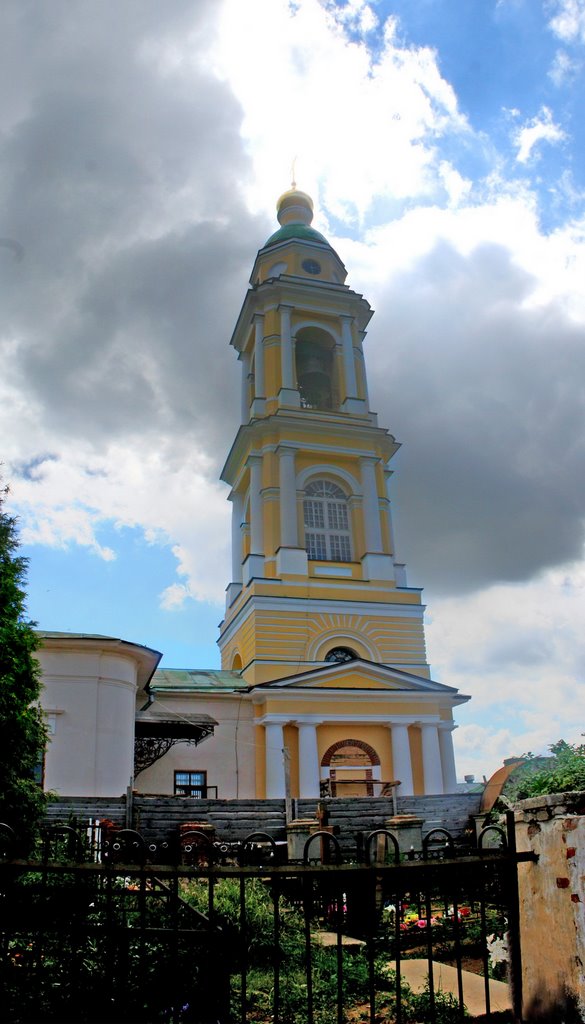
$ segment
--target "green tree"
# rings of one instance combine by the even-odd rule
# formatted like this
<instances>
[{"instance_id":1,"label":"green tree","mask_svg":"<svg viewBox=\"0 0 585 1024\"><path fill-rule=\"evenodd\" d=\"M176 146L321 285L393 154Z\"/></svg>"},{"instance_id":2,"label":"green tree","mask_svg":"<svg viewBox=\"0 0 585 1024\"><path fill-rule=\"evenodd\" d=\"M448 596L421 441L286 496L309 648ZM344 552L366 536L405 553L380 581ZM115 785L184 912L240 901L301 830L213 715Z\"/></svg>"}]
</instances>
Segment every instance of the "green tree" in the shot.
<instances>
[{"instance_id":1,"label":"green tree","mask_svg":"<svg viewBox=\"0 0 585 1024\"><path fill-rule=\"evenodd\" d=\"M550 747L553 756L545 762L543 767L521 781L516 794L516 799L521 799L544 794L577 791L585 791L585 745L581 744L577 745L568 743L562 739Z\"/></svg>"},{"instance_id":2,"label":"green tree","mask_svg":"<svg viewBox=\"0 0 585 1024\"><path fill-rule=\"evenodd\" d=\"M16 832L23 853L30 849L45 807L46 797L35 779L35 769L43 755L46 739L46 732L43 715L38 703L41 689L40 669L34 653L38 646L34 625L26 616L24 587L26 580L27 560L18 554L17 521L4 510L8 487L0 488L0 821L9 824Z\"/></svg>"}]
</instances>

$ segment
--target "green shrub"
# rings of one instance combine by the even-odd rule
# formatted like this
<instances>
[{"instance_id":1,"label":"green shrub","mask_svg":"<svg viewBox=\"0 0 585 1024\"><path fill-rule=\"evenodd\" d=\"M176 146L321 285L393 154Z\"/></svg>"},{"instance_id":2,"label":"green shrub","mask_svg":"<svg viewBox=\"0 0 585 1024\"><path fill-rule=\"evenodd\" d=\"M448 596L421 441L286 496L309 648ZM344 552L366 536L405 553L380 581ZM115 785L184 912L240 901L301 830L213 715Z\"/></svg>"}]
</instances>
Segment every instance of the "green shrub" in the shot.
<instances>
[{"instance_id":1,"label":"green shrub","mask_svg":"<svg viewBox=\"0 0 585 1024\"><path fill-rule=\"evenodd\" d=\"M553 756L543 768L531 774L523 780L516 791L516 795L518 799L558 792L585 791L585 745L575 745L561 740L549 747Z\"/></svg>"}]
</instances>

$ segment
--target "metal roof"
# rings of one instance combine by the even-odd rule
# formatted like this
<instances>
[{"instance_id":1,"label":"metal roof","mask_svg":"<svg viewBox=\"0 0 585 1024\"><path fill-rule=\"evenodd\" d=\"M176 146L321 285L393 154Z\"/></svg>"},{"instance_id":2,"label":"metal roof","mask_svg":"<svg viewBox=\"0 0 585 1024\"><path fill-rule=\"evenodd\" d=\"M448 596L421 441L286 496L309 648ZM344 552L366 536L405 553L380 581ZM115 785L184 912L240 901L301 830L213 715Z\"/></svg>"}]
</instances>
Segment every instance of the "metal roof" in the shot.
<instances>
[{"instance_id":1,"label":"metal roof","mask_svg":"<svg viewBox=\"0 0 585 1024\"><path fill-rule=\"evenodd\" d=\"M240 690L248 690L248 685L239 672L226 670L176 669L159 669L154 674L150 684L150 689L155 691L176 690L183 690L187 692L204 691L211 692Z\"/></svg>"}]
</instances>

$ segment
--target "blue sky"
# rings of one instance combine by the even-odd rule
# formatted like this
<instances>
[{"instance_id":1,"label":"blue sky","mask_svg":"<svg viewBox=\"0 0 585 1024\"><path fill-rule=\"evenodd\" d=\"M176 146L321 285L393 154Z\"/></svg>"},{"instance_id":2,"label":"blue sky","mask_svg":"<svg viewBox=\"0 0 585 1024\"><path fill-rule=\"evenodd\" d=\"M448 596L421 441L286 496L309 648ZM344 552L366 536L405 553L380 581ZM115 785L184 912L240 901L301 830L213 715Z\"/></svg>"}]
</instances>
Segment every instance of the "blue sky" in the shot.
<instances>
[{"instance_id":1,"label":"blue sky","mask_svg":"<svg viewBox=\"0 0 585 1024\"><path fill-rule=\"evenodd\" d=\"M376 311L365 343L370 389L381 422L402 442L393 480L398 542L412 584L424 587L429 655L435 677L473 696L459 714L456 746L460 773L490 774L509 754L543 750L561 736L577 740L585 711L584 597L585 409L585 167L584 152L585 0L397 0L393 2L287 0L123 0L114 7L89 0L45 4L8 0L0 13L4 55L0 63L0 287L2 294L0 409L1 457L29 563L29 611L42 628L113 634L160 649L167 667L212 667L219 663L215 643L229 571L229 508L218 474L238 424L238 366L228 343L256 252L275 227L274 201L289 183L293 157L298 183L316 199L315 226L329 238L348 267L350 285L365 294Z\"/></svg>"}]
</instances>

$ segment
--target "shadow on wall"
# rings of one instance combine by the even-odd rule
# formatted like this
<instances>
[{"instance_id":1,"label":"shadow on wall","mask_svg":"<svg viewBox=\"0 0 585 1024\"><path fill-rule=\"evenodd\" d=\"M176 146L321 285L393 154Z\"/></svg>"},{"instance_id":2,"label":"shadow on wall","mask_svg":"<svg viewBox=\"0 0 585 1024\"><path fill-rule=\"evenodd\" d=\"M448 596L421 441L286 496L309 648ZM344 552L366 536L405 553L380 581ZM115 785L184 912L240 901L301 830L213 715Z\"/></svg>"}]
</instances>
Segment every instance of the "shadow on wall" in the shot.
<instances>
[{"instance_id":1,"label":"shadow on wall","mask_svg":"<svg viewBox=\"0 0 585 1024\"><path fill-rule=\"evenodd\" d=\"M580 1009L577 998L567 991L560 1001L557 996L551 1001L550 993L543 992L538 994L523 1011L523 1018L526 1024L572 1024L583 1024L584 1018Z\"/></svg>"}]
</instances>

